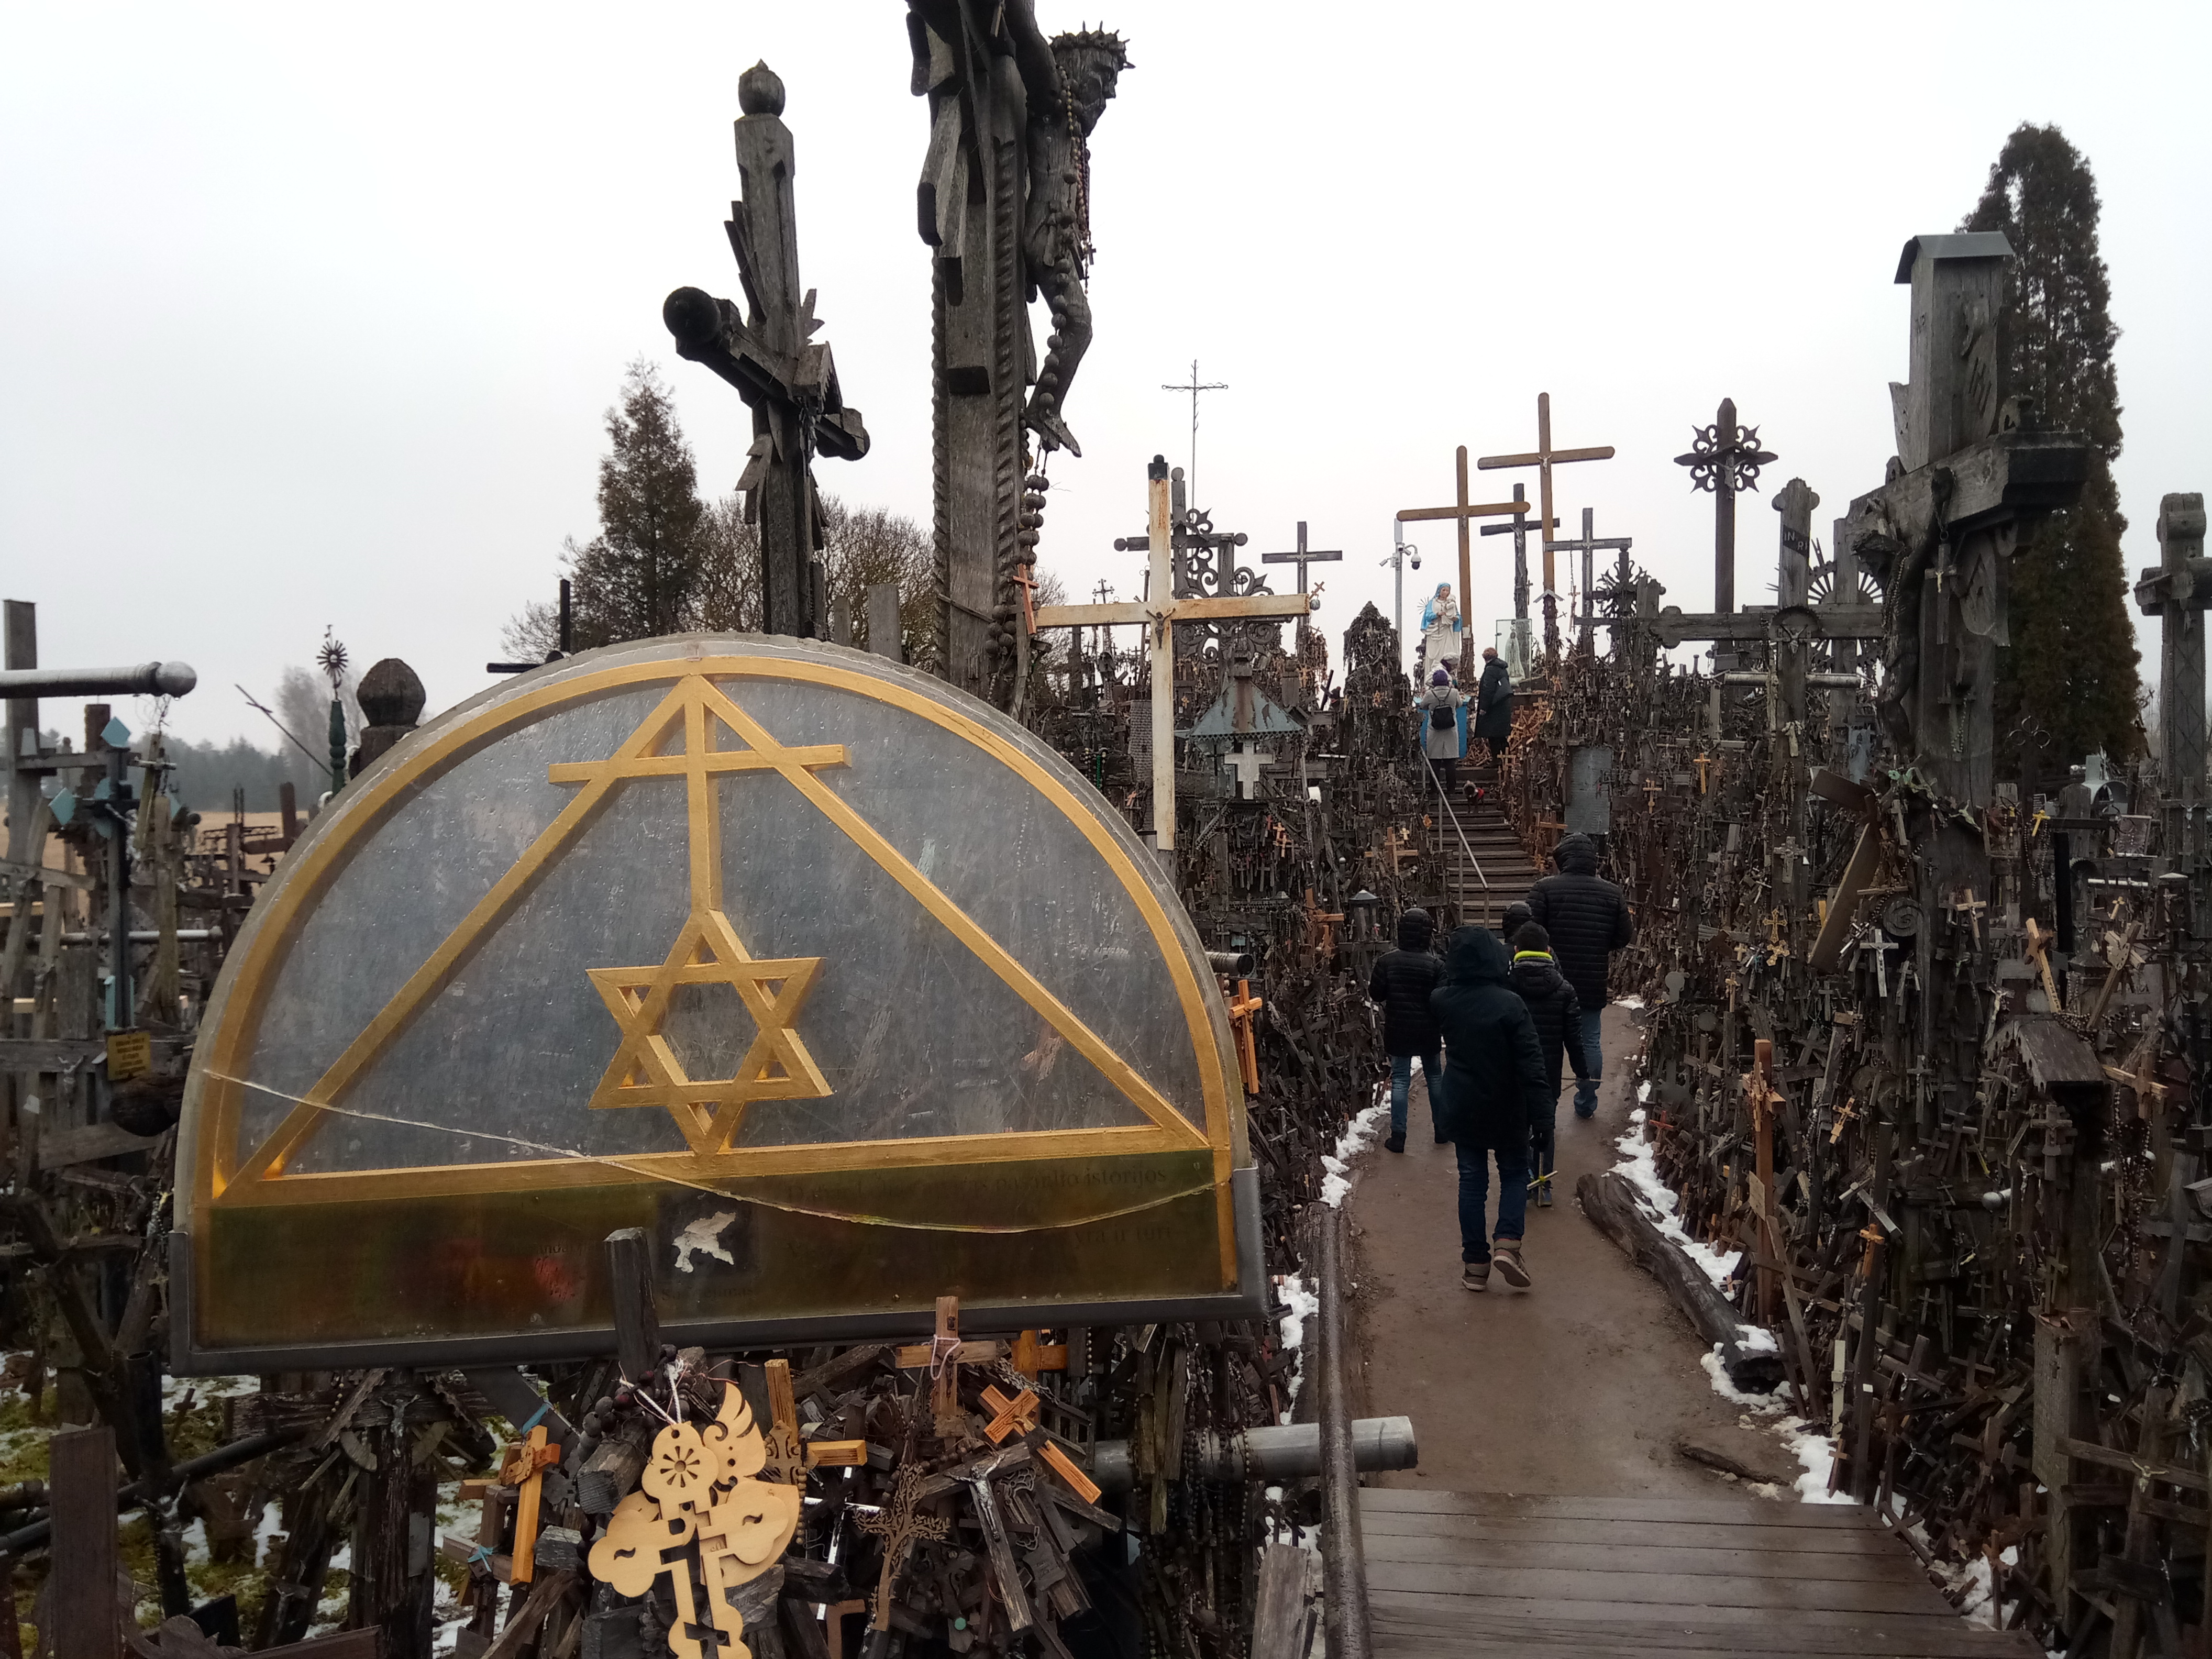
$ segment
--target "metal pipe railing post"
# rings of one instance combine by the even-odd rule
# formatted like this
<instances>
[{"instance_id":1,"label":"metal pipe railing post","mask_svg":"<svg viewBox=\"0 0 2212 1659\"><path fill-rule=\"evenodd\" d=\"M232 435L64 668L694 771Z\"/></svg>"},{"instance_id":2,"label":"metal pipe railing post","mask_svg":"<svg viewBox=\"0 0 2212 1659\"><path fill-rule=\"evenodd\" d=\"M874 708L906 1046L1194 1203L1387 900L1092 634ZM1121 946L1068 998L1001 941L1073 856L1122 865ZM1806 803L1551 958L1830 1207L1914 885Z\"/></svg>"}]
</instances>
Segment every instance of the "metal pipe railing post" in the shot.
<instances>
[{"instance_id":1,"label":"metal pipe railing post","mask_svg":"<svg viewBox=\"0 0 2212 1659\"><path fill-rule=\"evenodd\" d=\"M1458 839L1469 866L1473 869L1484 892L1484 926L1490 922L1491 888L1486 875L1474 854L1435 766L1430 763L1429 769L1432 780L1438 790L1440 804Z\"/></svg>"},{"instance_id":2,"label":"metal pipe railing post","mask_svg":"<svg viewBox=\"0 0 2212 1659\"><path fill-rule=\"evenodd\" d=\"M1340 1255L1343 1213L1334 1206L1318 1205L1313 1237L1319 1276L1319 1407L1324 1506L1325 1629L1328 1659L1370 1659L1371 1635L1358 1493L1358 1481L1346 1389Z\"/></svg>"}]
</instances>

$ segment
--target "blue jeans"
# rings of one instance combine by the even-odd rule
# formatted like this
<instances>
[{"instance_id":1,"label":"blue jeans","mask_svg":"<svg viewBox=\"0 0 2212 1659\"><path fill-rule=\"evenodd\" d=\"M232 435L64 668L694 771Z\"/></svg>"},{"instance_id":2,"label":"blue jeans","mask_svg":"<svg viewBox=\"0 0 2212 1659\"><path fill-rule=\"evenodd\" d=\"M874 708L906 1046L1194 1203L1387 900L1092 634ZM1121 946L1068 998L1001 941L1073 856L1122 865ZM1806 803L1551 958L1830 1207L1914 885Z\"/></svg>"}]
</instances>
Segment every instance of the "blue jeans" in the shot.
<instances>
[{"instance_id":1,"label":"blue jeans","mask_svg":"<svg viewBox=\"0 0 2212 1659\"><path fill-rule=\"evenodd\" d=\"M1391 1134L1402 1138L1407 1132L1408 1099L1413 1061L1418 1057L1427 1087L1432 1128L1442 1129L1441 1100L1443 1068L1438 1050L1433 1049L1419 1056L1392 1054L1391 1058Z\"/></svg>"},{"instance_id":2,"label":"blue jeans","mask_svg":"<svg viewBox=\"0 0 2212 1659\"><path fill-rule=\"evenodd\" d=\"M1578 1118L1588 1119L1595 1115L1598 1103L1598 1089L1602 1068L1601 1021L1604 1004L1595 1009L1583 1009L1581 1015L1581 1030L1583 1037L1583 1063L1578 1071L1575 1092L1575 1110Z\"/></svg>"},{"instance_id":3,"label":"blue jeans","mask_svg":"<svg viewBox=\"0 0 2212 1659\"><path fill-rule=\"evenodd\" d=\"M1462 1261L1468 1263L1489 1261L1492 1248L1486 1232L1489 1151L1468 1140L1455 1144L1459 1172L1459 1215L1462 1240ZM1524 1234L1529 1157L1525 1147L1516 1152L1497 1152L1500 1188L1497 1240L1518 1243Z\"/></svg>"}]
</instances>

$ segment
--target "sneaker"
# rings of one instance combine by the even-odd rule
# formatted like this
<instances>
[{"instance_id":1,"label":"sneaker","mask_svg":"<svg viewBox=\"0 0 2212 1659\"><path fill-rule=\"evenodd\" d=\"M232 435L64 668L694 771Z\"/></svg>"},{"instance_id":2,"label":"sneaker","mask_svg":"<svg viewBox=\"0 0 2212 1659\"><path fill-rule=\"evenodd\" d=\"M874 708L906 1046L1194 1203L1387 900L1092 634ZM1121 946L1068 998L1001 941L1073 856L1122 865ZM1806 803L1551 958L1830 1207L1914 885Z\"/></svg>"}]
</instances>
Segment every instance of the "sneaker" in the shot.
<instances>
[{"instance_id":1,"label":"sneaker","mask_svg":"<svg viewBox=\"0 0 2212 1659\"><path fill-rule=\"evenodd\" d=\"M1464 1263L1461 1283L1463 1289L1474 1292L1484 1292L1488 1287L1492 1264L1488 1261Z\"/></svg>"},{"instance_id":2,"label":"sneaker","mask_svg":"<svg viewBox=\"0 0 2212 1659\"><path fill-rule=\"evenodd\" d=\"M1394 1153L1403 1153L1406 1143L1404 1134L1394 1133L1385 1139L1384 1147L1386 1151Z\"/></svg>"},{"instance_id":3,"label":"sneaker","mask_svg":"<svg viewBox=\"0 0 2212 1659\"><path fill-rule=\"evenodd\" d=\"M1493 1260L1499 1277L1512 1288L1526 1290L1532 1283L1532 1279L1522 1260L1518 1243L1507 1243L1494 1248Z\"/></svg>"}]
</instances>

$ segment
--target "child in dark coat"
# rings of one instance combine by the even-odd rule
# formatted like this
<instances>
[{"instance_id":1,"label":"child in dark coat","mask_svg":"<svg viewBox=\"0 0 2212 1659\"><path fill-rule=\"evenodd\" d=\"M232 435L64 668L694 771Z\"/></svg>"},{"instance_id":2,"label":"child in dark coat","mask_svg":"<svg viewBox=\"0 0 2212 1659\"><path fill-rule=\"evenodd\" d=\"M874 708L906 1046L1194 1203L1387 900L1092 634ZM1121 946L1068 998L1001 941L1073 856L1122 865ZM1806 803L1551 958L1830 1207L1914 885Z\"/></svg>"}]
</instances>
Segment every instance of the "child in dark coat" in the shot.
<instances>
[{"instance_id":1,"label":"child in dark coat","mask_svg":"<svg viewBox=\"0 0 2212 1659\"><path fill-rule=\"evenodd\" d=\"M1583 1051L1582 1017L1577 993L1560 973L1550 952L1550 938L1543 926L1529 921L1514 937L1516 951L1507 981L1528 1008L1536 1028L1549 1087L1542 1110L1531 1115L1532 1180L1529 1184L1532 1202L1538 1207L1553 1206L1553 1176L1555 1167L1556 1101L1562 1085L1563 1057L1571 1054L1579 1059Z\"/></svg>"},{"instance_id":2,"label":"child in dark coat","mask_svg":"<svg viewBox=\"0 0 2212 1659\"><path fill-rule=\"evenodd\" d=\"M1383 1007L1384 1046L1391 1059L1391 1130L1384 1146L1389 1152L1403 1153L1408 1124L1408 1096L1413 1064L1419 1059L1426 1090L1436 1142L1444 1145L1439 1033L1429 998L1443 977L1443 962L1430 950L1434 928L1426 911L1415 907L1403 913L1397 927L1397 949L1377 958L1370 975L1370 997Z\"/></svg>"}]
</instances>

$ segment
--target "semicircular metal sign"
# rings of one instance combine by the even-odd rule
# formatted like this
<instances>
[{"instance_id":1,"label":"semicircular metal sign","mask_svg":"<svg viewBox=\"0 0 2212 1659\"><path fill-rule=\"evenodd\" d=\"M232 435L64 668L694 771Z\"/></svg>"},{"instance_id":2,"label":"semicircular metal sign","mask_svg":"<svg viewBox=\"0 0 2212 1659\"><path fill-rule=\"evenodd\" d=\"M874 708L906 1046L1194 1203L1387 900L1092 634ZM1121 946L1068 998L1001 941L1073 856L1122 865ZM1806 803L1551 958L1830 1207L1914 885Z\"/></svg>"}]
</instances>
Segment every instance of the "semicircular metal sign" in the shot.
<instances>
[{"instance_id":1,"label":"semicircular metal sign","mask_svg":"<svg viewBox=\"0 0 2212 1659\"><path fill-rule=\"evenodd\" d=\"M1256 1194L1226 1012L1198 939L1149 852L1091 785L1022 728L943 682L841 647L745 636L688 636L608 648L547 666L462 706L410 738L336 799L285 860L228 957L195 1049L180 1145L179 1368L242 1370L576 1355L613 1346L602 1241L622 1226L648 1231L663 1328L717 1346L924 1329L938 1295L961 1295L970 1329L1243 1314L1262 1305Z\"/></svg>"}]
</instances>

